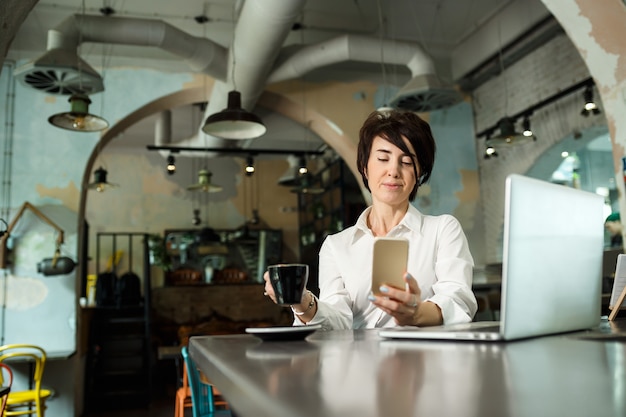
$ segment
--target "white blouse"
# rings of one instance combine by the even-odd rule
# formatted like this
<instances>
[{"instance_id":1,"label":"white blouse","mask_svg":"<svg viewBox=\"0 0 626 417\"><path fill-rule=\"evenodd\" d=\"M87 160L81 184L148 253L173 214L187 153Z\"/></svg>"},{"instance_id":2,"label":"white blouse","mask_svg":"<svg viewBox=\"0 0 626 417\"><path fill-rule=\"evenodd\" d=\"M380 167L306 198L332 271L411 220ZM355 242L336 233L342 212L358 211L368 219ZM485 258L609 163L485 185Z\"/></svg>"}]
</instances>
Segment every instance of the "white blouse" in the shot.
<instances>
[{"instance_id":1,"label":"white blouse","mask_svg":"<svg viewBox=\"0 0 626 417\"><path fill-rule=\"evenodd\" d=\"M477 301L471 289L473 266L473 261L464 232L457 219L450 215L430 216L421 213L410 203L404 219L388 233L386 237L401 237L409 240L408 272L416 279L421 290L421 298L437 304L441 310L445 324L470 322L477 310ZM366 222L371 206L360 215L355 225L325 238L319 253L319 277L320 295L315 316L308 324L321 324L323 329L349 329L391 327L397 326L393 317L374 306L369 300L372 266L372 256L374 237ZM304 325L299 319L294 316L294 325Z\"/></svg>"}]
</instances>

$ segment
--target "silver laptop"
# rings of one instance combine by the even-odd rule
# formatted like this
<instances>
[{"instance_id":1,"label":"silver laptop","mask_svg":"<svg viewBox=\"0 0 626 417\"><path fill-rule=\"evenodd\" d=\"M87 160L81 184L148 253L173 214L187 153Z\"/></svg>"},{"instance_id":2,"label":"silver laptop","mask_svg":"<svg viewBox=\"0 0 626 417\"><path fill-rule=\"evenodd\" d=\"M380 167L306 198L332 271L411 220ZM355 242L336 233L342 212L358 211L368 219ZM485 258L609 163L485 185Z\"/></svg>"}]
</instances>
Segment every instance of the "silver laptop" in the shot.
<instances>
[{"instance_id":1,"label":"silver laptop","mask_svg":"<svg viewBox=\"0 0 626 417\"><path fill-rule=\"evenodd\" d=\"M511 173L506 179L502 277L500 322L474 322L465 324L419 328L415 327L381 328L380 336L388 338L477 340L511 340L587 329L599 325L601 312L601 286L604 234L603 197L596 194Z\"/></svg>"}]
</instances>

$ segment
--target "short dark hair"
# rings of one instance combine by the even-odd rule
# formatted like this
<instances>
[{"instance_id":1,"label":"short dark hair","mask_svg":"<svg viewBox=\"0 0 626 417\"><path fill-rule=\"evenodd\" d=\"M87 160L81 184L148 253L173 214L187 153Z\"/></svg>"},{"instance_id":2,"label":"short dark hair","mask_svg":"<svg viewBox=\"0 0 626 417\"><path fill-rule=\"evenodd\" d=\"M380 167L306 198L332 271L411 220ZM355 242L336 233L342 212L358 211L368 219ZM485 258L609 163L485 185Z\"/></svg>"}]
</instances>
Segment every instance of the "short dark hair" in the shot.
<instances>
[{"instance_id":1,"label":"short dark hair","mask_svg":"<svg viewBox=\"0 0 626 417\"><path fill-rule=\"evenodd\" d=\"M371 192L366 175L366 170L374 138L378 136L388 141L406 153L411 154L403 139L404 136L412 145L417 157L417 164L413 164L416 180L416 184L409 196L409 202L414 200L419 186L425 183L429 180L433 167L435 158L436 146L429 124L413 112L396 110L373 111L367 118L360 129L357 159L357 166L366 188Z\"/></svg>"}]
</instances>

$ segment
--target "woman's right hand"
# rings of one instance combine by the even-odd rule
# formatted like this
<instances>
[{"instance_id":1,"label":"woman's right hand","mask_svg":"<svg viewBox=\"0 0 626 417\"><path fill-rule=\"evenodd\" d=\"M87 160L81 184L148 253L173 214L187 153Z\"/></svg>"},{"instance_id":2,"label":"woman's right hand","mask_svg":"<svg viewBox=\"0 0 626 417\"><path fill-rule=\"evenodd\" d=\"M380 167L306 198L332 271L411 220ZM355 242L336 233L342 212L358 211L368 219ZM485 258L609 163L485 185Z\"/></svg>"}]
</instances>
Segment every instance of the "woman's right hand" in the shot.
<instances>
[{"instance_id":1,"label":"woman's right hand","mask_svg":"<svg viewBox=\"0 0 626 417\"><path fill-rule=\"evenodd\" d=\"M264 291L264 295L269 297L274 303L277 303L274 290L271 284L268 271L265 271L263 278L265 282Z\"/></svg>"}]
</instances>

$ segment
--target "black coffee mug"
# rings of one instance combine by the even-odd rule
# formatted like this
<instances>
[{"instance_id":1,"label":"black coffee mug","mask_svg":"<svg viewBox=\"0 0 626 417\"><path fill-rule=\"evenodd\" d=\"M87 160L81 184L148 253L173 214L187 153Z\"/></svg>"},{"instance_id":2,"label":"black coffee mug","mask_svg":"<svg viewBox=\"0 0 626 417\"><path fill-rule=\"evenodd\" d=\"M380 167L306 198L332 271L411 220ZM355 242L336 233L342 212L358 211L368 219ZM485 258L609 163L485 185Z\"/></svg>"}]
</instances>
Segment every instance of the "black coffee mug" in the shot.
<instances>
[{"instance_id":1,"label":"black coffee mug","mask_svg":"<svg viewBox=\"0 0 626 417\"><path fill-rule=\"evenodd\" d=\"M284 306L301 303L302 297L305 290L308 279L309 267L305 264L278 264L268 266L270 282L274 290L275 296L278 304Z\"/></svg>"}]
</instances>

